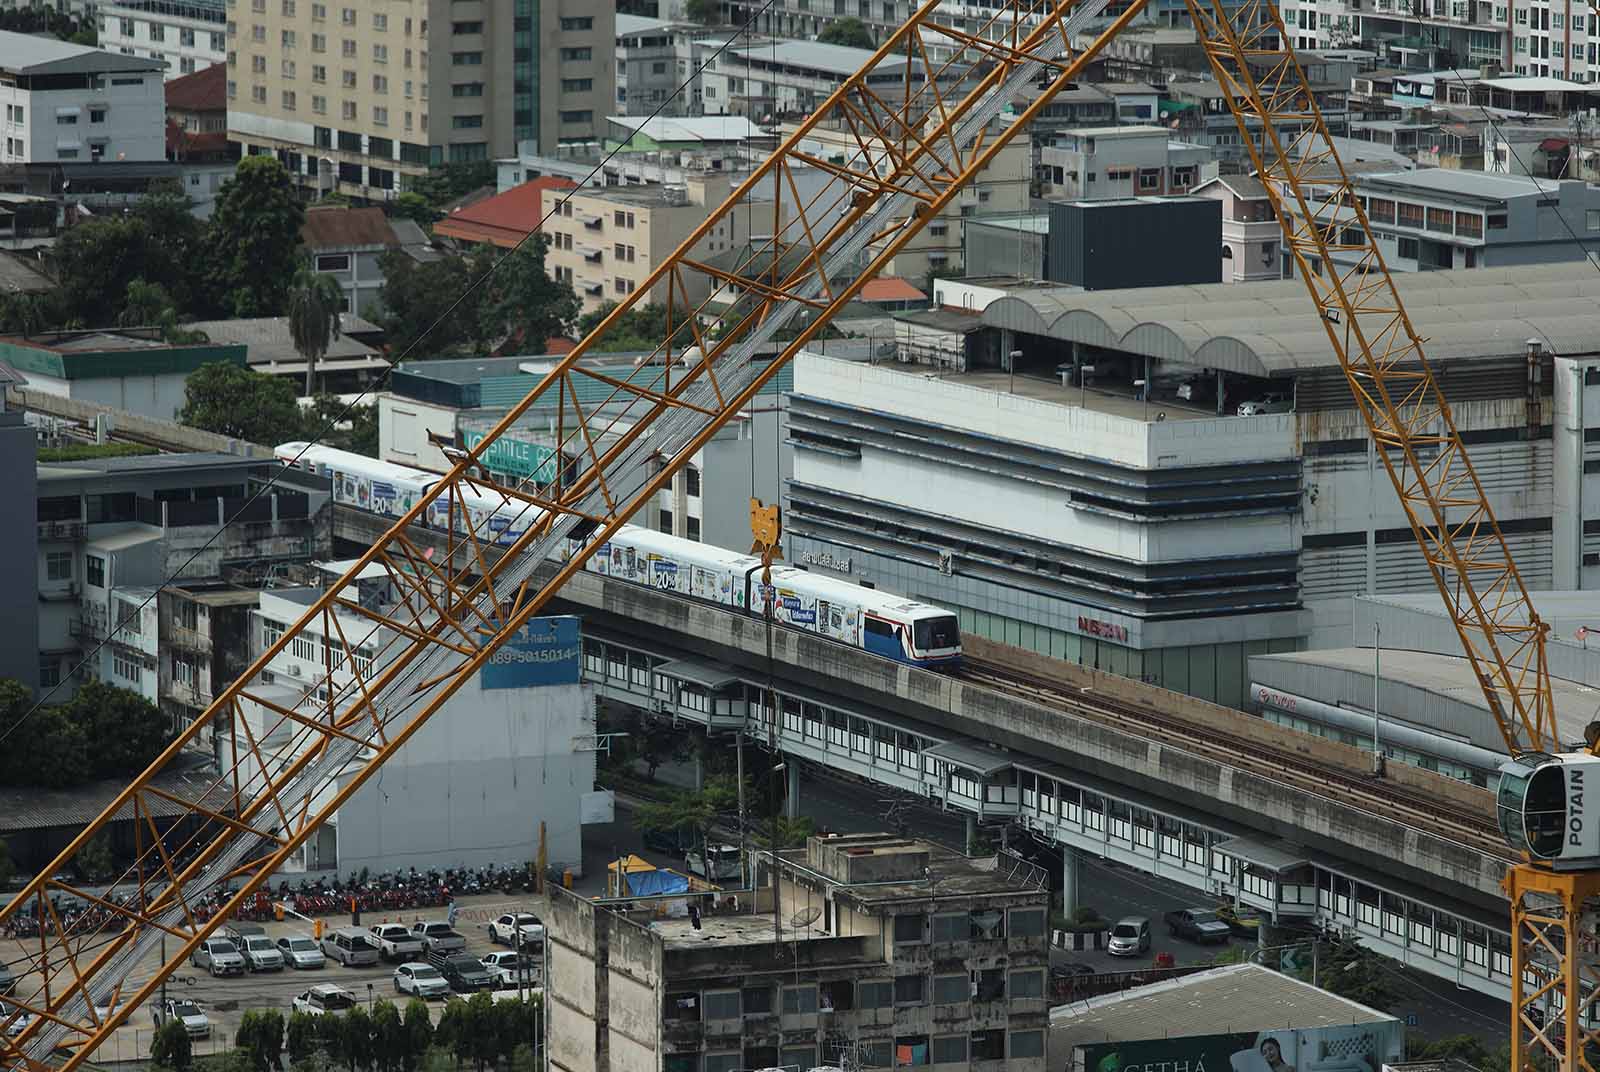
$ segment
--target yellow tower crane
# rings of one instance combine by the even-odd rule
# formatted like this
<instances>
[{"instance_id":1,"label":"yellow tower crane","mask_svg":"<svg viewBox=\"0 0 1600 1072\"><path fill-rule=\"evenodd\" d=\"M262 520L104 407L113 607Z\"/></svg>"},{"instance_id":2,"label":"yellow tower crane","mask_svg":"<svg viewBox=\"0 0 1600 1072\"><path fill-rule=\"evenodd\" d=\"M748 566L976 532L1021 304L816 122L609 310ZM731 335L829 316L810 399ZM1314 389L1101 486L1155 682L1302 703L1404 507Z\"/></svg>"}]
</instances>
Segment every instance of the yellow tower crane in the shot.
<instances>
[{"instance_id":1,"label":"yellow tower crane","mask_svg":"<svg viewBox=\"0 0 1600 1072\"><path fill-rule=\"evenodd\" d=\"M0 924L30 911L49 924L15 970L23 983L0 1003L0 1065L16 1072L73 1071L327 820L727 422L1016 137L1144 8L1133 0L1106 22L1107 0L1004 0L982 26L955 25L927 0L593 331L471 450L457 453L433 496L400 519L70 844L1 911ZM1586 925L1600 852L1594 801L1580 792L1598 761L1586 752L1560 754L1544 657L1545 636L1369 228L1274 5L1265 1L1184 0L1280 220L1286 240L1516 763L1501 787L1502 829L1527 858L1506 881L1512 904L1515 1064L1543 1051L1569 1070L1587 1066L1588 1014L1594 995ZM546 486L495 484L478 460L534 406L554 404L561 465ZM641 300L667 304L667 338L633 376L615 378L581 363L592 345ZM66 881L72 859L114 817L133 819L135 860L118 885L131 896L100 896ZM261 689L262 672L296 640L313 645L322 663L295 704ZM177 793L159 776L182 752L211 737L222 746L222 772L205 792ZM531 520L509 544L478 528L485 497ZM380 611L352 599L353 580L377 569L400 596ZM63 925L52 899L69 894L97 907L110 926ZM441 556L420 549L411 525L441 512L450 536ZM698 252L748 233L750 254L733 264ZM826 126L844 132L852 149L827 157L811 135ZM818 193L802 196L801 166L829 178ZM892 82L870 74L886 61L902 61ZM377 649L370 661L346 656L365 645Z\"/></svg>"}]
</instances>

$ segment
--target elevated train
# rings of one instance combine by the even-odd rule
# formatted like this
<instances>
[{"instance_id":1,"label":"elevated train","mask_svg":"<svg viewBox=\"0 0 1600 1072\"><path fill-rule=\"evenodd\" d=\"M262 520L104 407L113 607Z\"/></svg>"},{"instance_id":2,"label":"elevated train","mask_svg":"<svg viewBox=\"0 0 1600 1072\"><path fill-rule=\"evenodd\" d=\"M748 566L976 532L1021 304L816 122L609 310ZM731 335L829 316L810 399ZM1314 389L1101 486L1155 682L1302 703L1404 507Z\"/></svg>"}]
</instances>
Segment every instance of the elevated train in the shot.
<instances>
[{"instance_id":1,"label":"elevated train","mask_svg":"<svg viewBox=\"0 0 1600 1072\"><path fill-rule=\"evenodd\" d=\"M772 571L773 620L785 627L813 633L896 661L931 668L956 669L962 656L958 618L949 610L796 568L775 566ZM766 594L761 581L761 562L756 557L628 524L585 562L588 571L737 609L758 616L765 613ZM289 441L274 449L279 461L330 478L335 502L396 519L433 494L440 475L324 446ZM538 520L539 512L522 502L464 489L459 493L467 514L456 516L458 530L470 522L480 534L491 533L496 544L510 545ZM441 491L429 504L425 517L428 527L444 530L450 523L450 495Z\"/></svg>"}]
</instances>

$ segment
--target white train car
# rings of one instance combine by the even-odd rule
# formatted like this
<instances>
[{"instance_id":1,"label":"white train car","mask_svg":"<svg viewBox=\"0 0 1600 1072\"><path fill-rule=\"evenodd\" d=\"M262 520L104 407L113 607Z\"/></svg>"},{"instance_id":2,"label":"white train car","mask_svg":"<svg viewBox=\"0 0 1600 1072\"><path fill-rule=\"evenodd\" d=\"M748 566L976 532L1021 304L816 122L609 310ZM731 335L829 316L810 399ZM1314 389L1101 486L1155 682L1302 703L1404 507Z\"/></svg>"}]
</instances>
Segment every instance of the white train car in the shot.
<instances>
[{"instance_id":1,"label":"white train car","mask_svg":"<svg viewBox=\"0 0 1600 1072\"><path fill-rule=\"evenodd\" d=\"M786 627L808 631L904 663L935 667L959 664L961 647L957 618L946 609L799 569L779 566L772 571L774 619ZM759 558L631 525L624 527L585 562L588 571L761 615L766 607ZM432 496L426 516L428 526L443 530L450 521L450 495L435 490L440 476L338 449L293 442L280 445L275 452L280 460L331 479L336 502L397 519L418 502ZM510 544L542 514L524 502L470 489L463 494L470 520L481 540L489 532L497 543ZM457 530L464 532L466 521L457 510Z\"/></svg>"}]
</instances>

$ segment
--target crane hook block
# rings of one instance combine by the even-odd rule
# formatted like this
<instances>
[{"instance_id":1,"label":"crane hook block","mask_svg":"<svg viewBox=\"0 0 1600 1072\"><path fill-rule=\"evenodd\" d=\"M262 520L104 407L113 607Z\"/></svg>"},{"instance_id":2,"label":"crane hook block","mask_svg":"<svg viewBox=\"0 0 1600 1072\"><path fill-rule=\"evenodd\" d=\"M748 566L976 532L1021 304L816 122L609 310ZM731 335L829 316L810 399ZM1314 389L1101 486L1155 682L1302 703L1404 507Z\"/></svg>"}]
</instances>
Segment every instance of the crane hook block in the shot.
<instances>
[{"instance_id":1,"label":"crane hook block","mask_svg":"<svg viewBox=\"0 0 1600 1072\"><path fill-rule=\"evenodd\" d=\"M781 558L781 509L779 505L765 506L758 499L750 498L750 517L753 542L751 553L762 555L765 562Z\"/></svg>"}]
</instances>

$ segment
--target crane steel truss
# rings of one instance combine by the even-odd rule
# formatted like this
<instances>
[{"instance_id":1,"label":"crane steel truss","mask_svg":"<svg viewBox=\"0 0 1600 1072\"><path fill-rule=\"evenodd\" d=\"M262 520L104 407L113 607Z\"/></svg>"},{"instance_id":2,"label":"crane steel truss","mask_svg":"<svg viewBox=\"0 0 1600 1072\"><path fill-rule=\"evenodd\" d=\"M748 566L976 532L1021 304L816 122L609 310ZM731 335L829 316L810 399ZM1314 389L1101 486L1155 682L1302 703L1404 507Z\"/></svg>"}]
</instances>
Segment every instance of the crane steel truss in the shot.
<instances>
[{"instance_id":1,"label":"crane steel truss","mask_svg":"<svg viewBox=\"0 0 1600 1072\"><path fill-rule=\"evenodd\" d=\"M417 503L197 718L159 758L0 913L0 924L30 910L49 923L23 965L19 994L0 999L0 1028L32 1017L14 1038L0 1032L0 1064L15 1070L73 1069L89 1055L329 817L538 611L586 559L749 402L769 379L987 165L1144 5L1136 0L1089 45L1075 52L1071 42L1107 1L1009 2L976 34L940 24L937 0L929 0L618 307L472 449L461 453L428 501ZM500 485L481 474L483 454L539 402L555 396L558 452L536 487ZM667 295L668 335L653 360L623 379L580 365L580 358L635 304L658 292ZM120 894L99 895L62 879L75 855L114 818L133 818L137 852ZM208 730L226 746L224 772L204 794L174 793L158 777ZM699 253L707 237L728 237L758 188L771 202L772 235L730 266L711 263ZM296 641L318 652L322 673L293 703L261 686L261 673ZM530 523L514 540L492 536L480 508L485 498L525 513ZM825 121L846 130L855 150L827 160L808 150L807 135ZM389 580L398 601L380 610L352 597L355 579L374 569ZM52 901L63 894L93 904L110 927L65 926ZM411 525L428 519L450 531L446 553L436 561L407 535ZM905 60L899 93L867 76L882 60ZM802 199L795 169L803 163L831 177L817 194ZM814 314L783 343L773 341L802 310ZM1029 101L1010 124L995 122L1012 101ZM611 389L598 405L578 384ZM736 296L730 312L711 304L718 293ZM552 558L559 563L548 580L535 571ZM691 301L709 279L713 297ZM175 846L171 830L191 831Z\"/></svg>"},{"instance_id":2,"label":"crane steel truss","mask_svg":"<svg viewBox=\"0 0 1600 1072\"><path fill-rule=\"evenodd\" d=\"M1217 0L1185 0L1223 92L1231 98L1239 131L1285 233L1285 243L1312 298L1510 753L1560 750L1545 651L1546 636L1456 428L1445 395L1425 361L1423 350L1371 231L1366 212L1336 154L1309 81L1286 42L1289 38L1273 0L1249 0L1230 12ZM1557 873L1526 863L1513 867L1505 882L1512 915L1512 1070L1527 1068L1530 1052L1555 1057L1568 1072L1590 1068L1587 1052L1597 1033L1584 1027L1600 997L1600 974L1582 943L1594 930L1594 896L1600 892L1600 876L1592 872Z\"/></svg>"},{"instance_id":3,"label":"crane steel truss","mask_svg":"<svg viewBox=\"0 0 1600 1072\"><path fill-rule=\"evenodd\" d=\"M1273 5L1250 0L1229 11L1216 0L1186 0L1223 93L1231 99L1241 136L1284 229L1285 242L1310 293L1375 444L1511 754L1554 749L1558 743L1545 651L1547 626L1540 622L1460 437L1443 391L1424 359L1423 346L1403 306L1371 230L1366 211L1336 155L1311 86L1291 49L1283 46L1285 30Z\"/></svg>"}]
</instances>

